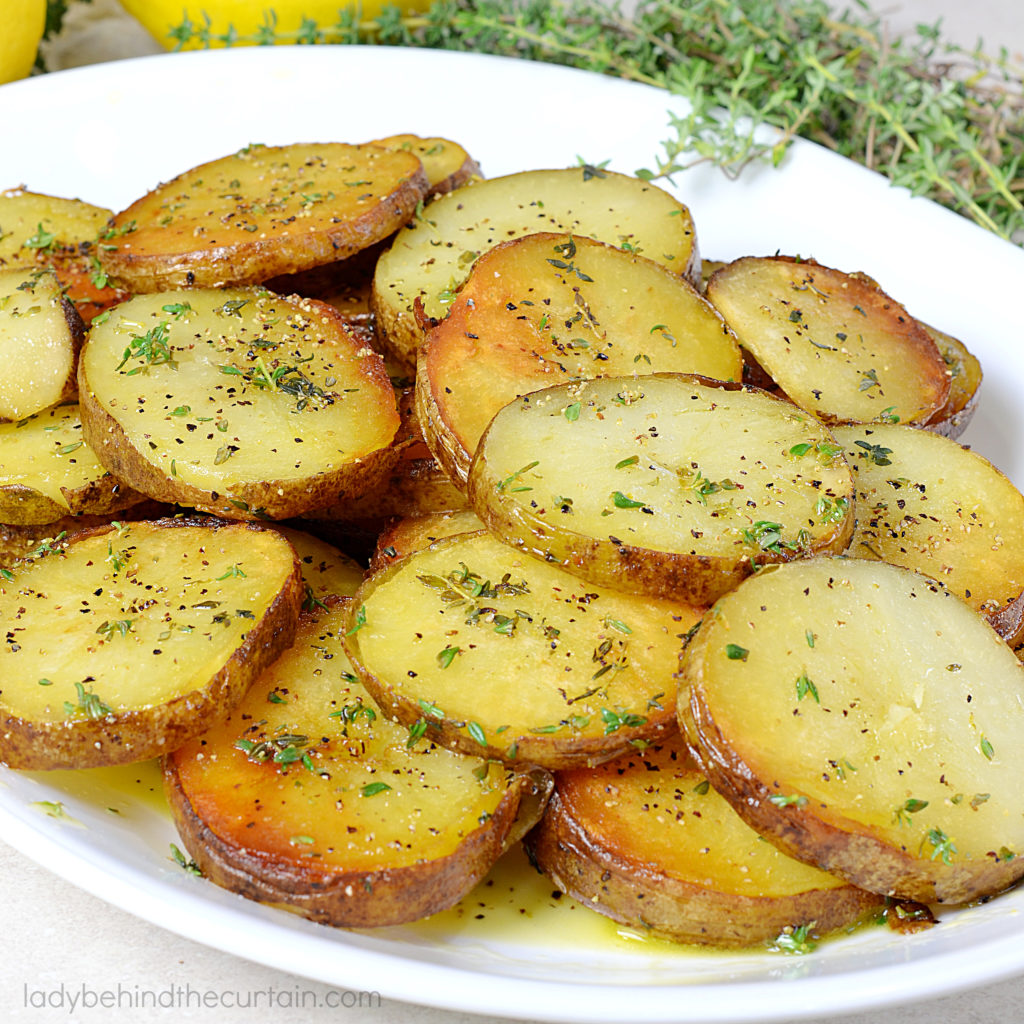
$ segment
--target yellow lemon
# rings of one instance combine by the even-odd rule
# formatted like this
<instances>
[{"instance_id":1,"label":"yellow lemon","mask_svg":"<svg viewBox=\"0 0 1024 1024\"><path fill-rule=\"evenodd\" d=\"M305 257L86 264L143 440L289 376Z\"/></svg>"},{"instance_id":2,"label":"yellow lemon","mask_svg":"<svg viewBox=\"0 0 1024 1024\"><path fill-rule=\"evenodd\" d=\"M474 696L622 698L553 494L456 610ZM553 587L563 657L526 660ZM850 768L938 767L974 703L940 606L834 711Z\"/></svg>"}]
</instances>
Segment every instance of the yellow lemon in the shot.
<instances>
[{"instance_id":1,"label":"yellow lemon","mask_svg":"<svg viewBox=\"0 0 1024 1024\"><path fill-rule=\"evenodd\" d=\"M211 46L222 46L226 37L241 45L267 41L286 43L321 41L308 35L308 25L313 22L320 29L328 29L339 22L339 10L359 9L364 19L373 19L390 0L363 0L359 4L342 0L279 0L263 5L246 0L200 0L184 3L180 0L121 0L122 6L138 20L158 42L169 49L175 48L180 38L176 30L188 21L192 27L192 36L183 42L182 49L194 49L203 46L208 31ZM397 0L397 6L408 12L423 11L430 5L430 0ZM339 41L329 36L322 41L333 42Z\"/></svg>"},{"instance_id":2,"label":"yellow lemon","mask_svg":"<svg viewBox=\"0 0 1024 1024\"><path fill-rule=\"evenodd\" d=\"M0 31L0 84L26 77L31 71L45 26L46 0L4 0Z\"/></svg>"}]
</instances>

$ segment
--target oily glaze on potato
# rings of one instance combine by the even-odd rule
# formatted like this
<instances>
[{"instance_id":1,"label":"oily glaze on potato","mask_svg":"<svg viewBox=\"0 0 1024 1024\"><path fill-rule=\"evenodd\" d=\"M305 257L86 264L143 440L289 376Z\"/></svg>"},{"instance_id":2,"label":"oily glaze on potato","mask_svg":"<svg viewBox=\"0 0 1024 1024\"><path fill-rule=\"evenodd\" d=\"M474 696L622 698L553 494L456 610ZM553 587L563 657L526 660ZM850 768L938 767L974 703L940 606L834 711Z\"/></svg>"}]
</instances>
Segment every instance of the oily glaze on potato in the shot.
<instances>
[{"instance_id":1,"label":"oily glaze on potato","mask_svg":"<svg viewBox=\"0 0 1024 1024\"><path fill-rule=\"evenodd\" d=\"M697 611L679 602L637 597L587 583L522 554L483 532L448 537L370 576L354 598L345 644L357 672L382 711L433 741L466 753L552 768L598 763L674 727L675 667L680 638L698 619Z\"/></svg>"},{"instance_id":2,"label":"oily glaze on potato","mask_svg":"<svg viewBox=\"0 0 1024 1024\"><path fill-rule=\"evenodd\" d=\"M281 274L294 273L348 257L390 235L410 217L429 187L419 159L410 153L336 143L279 146L251 145L236 153L193 168L148 193L111 220L112 241L100 250L100 260L109 276L138 293L185 287L210 287L256 283Z\"/></svg>"},{"instance_id":3,"label":"oily glaze on potato","mask_svg":"<svg viewBox=\"0 0 1024 1024\"><path fill-rule=\"evenodd\" d=\"M869 280L808 261L784 257L762 258L746 257L719 269L708 282L706 295L724 317L743 345L791 400L825 422L899 422L920 425L930 421L946 404L950 388L948 369L930 335L906 310Z\"/></svg>"},{"instance_id":4,"label":"oily glaze on potato","mask_svg":"<svg viewBox=\"0 0 1024 1024\"><path fill-rule=\"evenodd\" d=\"M519 398L496 414L477 451L469 481L470 504L485 523L511 545L593 583L639 594L674 596L693 604L710 603L758 566L822 552L843 552L853 529L853 479L839 447L823 424L792 404L759 391L678 374L657 374L638 378L612 378L553 387Z\"/></svg>"},{"instance_id":5,"label":"oily glaze on potato","mask_svg":"<svg viewBox=\"0 0 1024 1024\"><path fill-rule=\"evenodd\" d=\"M0 523L25 526L45 525L70 515L102 515L119 511L143 500L142 496L109 473L84 440L78 405L68 404L53 407L16 423L0 423Z\"/></svg>"},{"instance_id":6,"label":"oily glaze on potato","mask_svg":"<svg viewBox=\"0 0 1024 1024\"><path fill-rule=\"evenodd\" d=\"M464 481L481 435L497 411L520 395L569 380L667 372L698 373L711 378L738 381L743 370L739 347L719 315L689 282L659 263L601 242L548 231L505 242L479 257L442 322L428 332L417 367L417 403L427 443L452 480Z\"/></svg>"},{"instance_id":7,"label":"oily glaze on potato","mask_svg":"<svg viewBox=\"0 0 1024 1024\"><path fill-rule=\"evenodd\" d=\"M1024 756L1024 667L983 618L933 581L899 567L856 559L821 558L783 565L750 578L716 604L687 647L681 662L679 716L686 736L706 777L748 823L789 854L880 894L927 903L962 903L999 892L1024 874L1024 797L1020 784Z\"/></svg>"},{"instance_id":8,"label":"oily glaze on potato","mask_svg":"<svg viewBox=\"0 0 1024 1024\"><path fill-rule=\"evenodd\" d=\"M21 268L0 272L0 357L5 371L0 377L0 420L20 420L40 412L60 402L74 399L76 358L84 336L84 325L73 305L65 298L60 283L50 270Z\"/></svg>"},{"instance_id":9,"label":"oily glaze on potato","mask_svg":"<svg viewBox=\"0 0 1024 1024\"><path fill-rule=\"evenodd\" d=\"M174 519L114 525L52 545L31 561L6 570L0 582L0 614L8 636L0 652L0 760L12 768L48 769L123 764L150 758L175 748L229 710L239 700L255 677L291 642L302 598L301 577L292 547L281 535L252 525Z\"/></svg>"},{"instance_id":10,"label":"oily glaze on potato","mask_svg":"<svg viewBox=\"0 0 1024 1024\"><path fill-rule=\"evenodd\" d=\"M151 497L201 508L227 518L286 518L363 491L385 478L393 460L389 446L400 421L381 357L352 337L333 308L317 301L281 297L259 289L178 291L138 297L118 307L107 321L93 328L80 365L81 405L86 438L110 471Z\"/></svg>"},{"instance_id":11,"label":"oily glaze on potato","mask_svg":"<svg viewBox=\"0 0 1024 1024\"><path fill-rule=\"evenodd\" d=\"M942 436L910 427L877 424L868 426L836 426L833 431L837 442L842 445L856 482L857 525L848 551L851 556L890 562L931 576L977 611L988 616L1001 634L1000 621L1021 599L1024 588L1024 495L984 457Z\"/></svg>"},{"instance_id":12,"label":"oily glaze on potato","mask_svg":"<svg viewBox=\"0 0 1024 1024\"><path fill-rule=\"evenodd\" d=\"M644 750L630 753L596 768L557 772L554 792L540 824L526 838L527 849L534 864L559 887L583 905L644 933L684 942L738 948L785 938L799 929L809 939L851 925L883 904L883 899L789 857L755 833L713 789L693 761L678 734Z\"/></svg>"},{"instance_id":13,"label":"oily glaze on potato","mask_svg":"<svg viewBox=\"0 0 1024 1024\"><path fill-rule=\"evenodd\" d=\"M209 880L253 899L289 906L313 920L344 927L386 926L411 921L452 905L483 877L505 847L529 782L501 765L438 748L385 718L352 674L340 640L345 628L343 606L336 602L304 615L295 644L255 683L243 703L222 724L190 741L165 759L165 783L175 820L187 848Z\"/></svg>"},{"instance_id":14,"label":"oily glaze on potato","mask_svg":"<svg viewBox=\"0 0 1024 1024\"><path fill-rule=\"evenodd\" d=\"M655 185L616 173L585 168L531 171L475 182L433 202L409 225L398 232L388 252L379 261L374 281L373 300L378 332L390 352L411 367L424 335L416 314L417 305L428 320L445 316L459 286L479 256L501 242L540 231L570 232L576 237L596 238L663 263L680 276L698 280L700 263L692 217L686 206Z\"/></svg>"}]
</instances>

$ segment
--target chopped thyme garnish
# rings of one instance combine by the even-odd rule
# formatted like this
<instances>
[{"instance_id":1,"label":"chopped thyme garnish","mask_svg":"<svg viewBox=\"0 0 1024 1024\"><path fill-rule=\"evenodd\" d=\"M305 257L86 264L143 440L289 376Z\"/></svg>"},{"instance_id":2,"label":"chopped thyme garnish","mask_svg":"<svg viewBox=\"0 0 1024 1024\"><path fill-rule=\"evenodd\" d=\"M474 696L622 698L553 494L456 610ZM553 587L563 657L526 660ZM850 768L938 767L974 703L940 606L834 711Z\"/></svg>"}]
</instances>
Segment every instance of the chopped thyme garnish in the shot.
<instances>
[{"instance_id":1,"label":"chopped thyme garnish","mask_svg":"<svg viewBox=\"0 0 1024 1024\"><path fill-rule=\"evenodd\" d=\"M635 728L646 724L648 718L628 712L621 708L614 711L608 708L602 708L600 714L605 726L603 735L609 735L624 727L629 728Z\"/></svg>"},{"instance_id":2,"label":"chopped thyme garnish","mask_svg":"<svg viewBox=\"0 0 1024 1024\"><path fill-rule=\"evenodd\" d=\"M867 458L876 465L881 466L886 466L891 464L891 460L887 457L892 454L892 449L888 448L861 440L856 440L854 444L865 450L861 456Z\"/></svg>"},{"instance_id":3,"label":"chopped thyme garnish","mask_svg":"<svg viewBox=\"0 0 1024 1024\"><path fill-rule=\"evenodd\" d=\"M124 350L121 361L115 369L119 372L130 359L140 359L145 365L136 367L126 372L127 376L135 375L144 371L151 365L168 365L172 368L176 368L169 344L169 324L163 321L142 335L134 335L129 344Z\"/></svg>"},{"instance_id":4,"label":"chopped thyme garnish","mask_svg":"<svg viewBox=\"0 0 1024 1024\"><path fill-rule=\"evenodd\" d=\"M820 704L820 697L816 686L808 677L805 672L796 679L796 693L798 701L802 701L806 696L810 695L816 703Z\"/></svg>"},{"instance_id":5,"label":"chopped thyme garnish","mask_svg":"<svg viewBox=\"0 0 1024 1024\"><path fill-rule=\"evenodd\" d=\"M66 700L63 706L66 714L73 715L80 713L91 719L100 719L112 713L112 708L91 690L87 691L83 682L75 682L74 686L77 694L77 703L73 704Z\"/></svg>"},{"instance_id":6,"label":"chopped thyme garnish","mask_svg":"<svg viewBox=\"0 0 1024 1024\"><path fill-rule=\"evenodd\" d=\"M508 488L510 493L514 493L531 490L533 487L525 486L510 487L509 485L516 482L522 475L539 465L539 459L522 467L495 485L496 492L502 493Z\"/></svg>"},{"instance_id":7,"label":"chopped thyme garnish","mask_svg":"<svg viewBox=\"0 0 1024 1024\"><path fill-rule=\"evenodd\" d=\"M632 509L643 508L645 504L643 501L638 501L628 497L620 491L614 491L612 494L612 501L616 508L623 509Z\"/></svg>"},{"instance_id":8,"label":"chopped thyme garnish","mask_svg":"<svg viewBox=\"0 0 1024 1024\"><path fill-rule=\"evenodd\" d=\"M894 810L893 819L893 823L903 826L908 826L912 824L911 815L924 809L929 805L929 801L910 798Z\"/></svg>"},{"instance_id":9,"label":"chopped thyme garnish","mask_svg":"<svg viewBox=\"0 0 1024 1024\"><path fill-rule=\"evenodd\" d=\"M462 651L460 647L447 646L437 654L437 662L440 668L445 669L449 667L457 655Z\"/></svg>"},{"instance_id":10,"label":"chopped thyme garnish","mask_svg":"<svg viewBox=\"0 0 1024 1024\"><path fill-rule=\"evenodd\" d=\"M170 843L171 860L189 874L202 878L202 872L194 859L186 859L185 855L175 843Z\"/></svg>"},{"instance_id":11,"label":"chopped thyme garnish","mask_svg":"<svg viewBox=\"0 0 1024 1024\"><path fill-rule=\"evenodd\" d=\"M787 926L774 941L773 948L779 951L791 954L804 955L811 953L817 948L817 943L809 936L814 925L810 923L793 928Z\"/></svg>"},{"instance_id":12,"label":"chopped thyme garnish","mask_svg":"<svg viewBox=\"0 0 1024 1024\"><path fill-rule=\"evenodd\" d=\"M793 795L773 794L768 797L769 802L776 806L781 808L792 807L800 808L805 807L808 801L806 796L798 795Z\"/></svg>"},{"instance_id":13,"label":"chopped thyme garnish","mask_svg":"<svg viewBox=\"0 0 1024 1024\"><path fill-rule=\"evenodd\" d=\"M948 865L952 863L953 855L957 853L957 848L951 839L941 829L933 828L928 830L922 844L927 841L932 847L931 860L941 859L942 863Z\"/></svg>"},{"instance_id":14,"label":"chopped thyme garnish","mask_svg":"<svg viewBox=\"0 0 1024 1024\"><path fill-rule=\"evenodd\" d=\"M365 603L357 610L352 627L345 633L345 636L350 636L354 634L364 627L367 621Z\"/></svg>"}]
</instances>

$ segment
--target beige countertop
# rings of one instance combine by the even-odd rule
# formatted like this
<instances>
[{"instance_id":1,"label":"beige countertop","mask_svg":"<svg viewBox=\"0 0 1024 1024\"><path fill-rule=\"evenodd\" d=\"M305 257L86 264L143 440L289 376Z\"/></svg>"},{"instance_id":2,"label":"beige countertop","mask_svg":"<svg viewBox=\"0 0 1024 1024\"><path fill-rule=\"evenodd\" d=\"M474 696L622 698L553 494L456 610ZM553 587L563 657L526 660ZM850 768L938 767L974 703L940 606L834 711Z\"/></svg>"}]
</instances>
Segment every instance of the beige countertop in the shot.
<instances>
[{"instance_id":1,"label":"beige countertop","mask_svg":"<svg viewBox=\"0 0 1024 1024\"><path fill-rule=\"evenodd\" d=\"M373 1020L379 1024L468 1024L485 1018L388 1001L352 1007L354 996L296 976L254 964L185 939L112 906L62 880L0 840L0 895L8 923L0 939L0 1017L5 1022L81 1021L85 1024L136 1024L140 1021L200 1021L247 1024L257 1019L282 1023ZM896 32L942 18L947 36L968 45L982 37L988 49L1024 53L1024 4L1002 0L917 0L881 5ZM1016 1022L1024 1019L1024 979L1020 978L913 1006L828 1018L829 1024L906 1024ZM54 51L54 66L67 66L160 51L144 33L113 19L114 0L98 0L71 22L67 36ZM236 1005L163 1007L142 1012L123 1007L71 1008L71 995L81 992L164 990L183 985L198 993L234 992ZM246 1008L270 989L288 995L293 1009L279 1003L271 1012ZM643 1007L637 1006L636 1020L643 1020ZM826 1024L825 1018L814 1018L808 1024ZM50 1005L38 1007L44 994Z\"/></svg>"}]
</instances>

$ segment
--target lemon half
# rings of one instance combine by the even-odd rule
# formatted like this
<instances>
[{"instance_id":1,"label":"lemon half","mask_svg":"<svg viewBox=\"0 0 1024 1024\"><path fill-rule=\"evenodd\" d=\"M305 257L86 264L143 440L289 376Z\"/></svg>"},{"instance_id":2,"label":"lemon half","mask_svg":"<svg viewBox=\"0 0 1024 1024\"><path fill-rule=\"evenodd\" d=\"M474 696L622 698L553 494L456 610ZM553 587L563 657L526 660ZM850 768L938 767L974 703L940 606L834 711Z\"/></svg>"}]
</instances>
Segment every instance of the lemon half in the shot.
<instances>
[{"instance_id":1,"label":"lemon half","mask_svg":"<svg viewBox=\"0 0 1024 1024\"><path fill-rule=\"evenodd\" d=\"M4 0L2 24L0 31L0 84L17 80L26 77L32 69L45 26L46 0Z\"/></svg>"}]
</instances>

